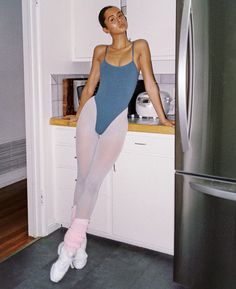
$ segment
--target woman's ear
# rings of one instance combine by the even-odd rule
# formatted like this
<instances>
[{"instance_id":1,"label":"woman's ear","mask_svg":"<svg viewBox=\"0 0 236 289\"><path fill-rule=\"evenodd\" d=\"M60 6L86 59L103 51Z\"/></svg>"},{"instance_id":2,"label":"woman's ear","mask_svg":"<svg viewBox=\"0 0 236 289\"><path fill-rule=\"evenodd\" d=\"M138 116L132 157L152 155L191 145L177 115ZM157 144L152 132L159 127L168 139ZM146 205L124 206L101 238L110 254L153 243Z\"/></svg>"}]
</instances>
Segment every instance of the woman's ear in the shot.
<instances>
[{"instance_id":1,"label":"woman's ear","mask_svg":"<svg viewBox=\"0 0 236 289\"><path fill-rule=\"evenodd\" d=\"M103 27L103 31L106 33L109 33L109 30L105 27Z\"/></svg>"}]
</instances>

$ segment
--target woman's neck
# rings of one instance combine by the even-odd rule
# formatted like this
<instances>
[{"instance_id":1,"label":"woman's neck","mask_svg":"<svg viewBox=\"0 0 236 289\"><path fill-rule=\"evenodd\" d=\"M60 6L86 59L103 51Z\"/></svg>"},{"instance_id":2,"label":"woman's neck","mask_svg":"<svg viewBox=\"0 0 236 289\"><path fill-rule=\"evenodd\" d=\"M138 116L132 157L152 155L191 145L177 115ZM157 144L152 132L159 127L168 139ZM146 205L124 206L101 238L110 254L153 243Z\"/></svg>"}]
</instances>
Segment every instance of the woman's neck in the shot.
<instances>
[{"instance_id":1,"label":"woman's neck","mask_svg":"<svg viewBox=\"0 0 236 289\"><path fill-rule=\"evenodd\" d=\"M122 34L118 35L113 36L115 35L113 35L112 39L112 43L110 47L116 50L124 49L125 48L130 45L131 42L128 39L126 34Z\"/></svg>"}]
</instances>

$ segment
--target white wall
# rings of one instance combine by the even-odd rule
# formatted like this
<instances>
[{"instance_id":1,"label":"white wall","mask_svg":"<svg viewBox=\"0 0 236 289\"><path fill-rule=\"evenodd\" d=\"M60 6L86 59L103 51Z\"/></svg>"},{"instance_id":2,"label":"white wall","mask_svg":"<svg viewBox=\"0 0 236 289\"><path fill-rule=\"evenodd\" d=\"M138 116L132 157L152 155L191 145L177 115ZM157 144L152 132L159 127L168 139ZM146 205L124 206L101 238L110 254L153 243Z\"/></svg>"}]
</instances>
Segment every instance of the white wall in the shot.
<instances>
[{"instance_id":1,"label":"white wall","mask_svg":"<svg viewBox=\"0 0 236 289\"><path fill-rule=\"evenodd\" d=\"M0 2L0 144L16 140L25 138L25 122L24 99L24 86L23 63L22 21L21 8L21 0L5 0Z\"/></svg>"}]
</instances>

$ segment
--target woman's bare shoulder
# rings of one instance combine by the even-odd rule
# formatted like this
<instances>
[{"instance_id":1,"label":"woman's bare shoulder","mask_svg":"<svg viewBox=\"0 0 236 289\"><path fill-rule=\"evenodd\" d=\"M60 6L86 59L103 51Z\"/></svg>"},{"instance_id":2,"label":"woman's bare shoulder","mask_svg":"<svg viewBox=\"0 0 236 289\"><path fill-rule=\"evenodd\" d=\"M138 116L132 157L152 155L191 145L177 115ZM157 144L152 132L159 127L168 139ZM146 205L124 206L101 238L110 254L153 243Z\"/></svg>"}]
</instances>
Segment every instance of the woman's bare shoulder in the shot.
<instances>
[{"instance_id":1,"label":"woman's bare shoulder","mask_svg":"<svg viewBox=\"0 0 236 289\"><path fill-rule=\"evenodd\" d=\"M135 47L137 47L142 49L149 46L148 41L144 39L138 39L134 41L135 45Z\"/></svg>"},{"instance_id":2,"label":"woman's bare shoulder","mask_svg":"<svg viewBox=\"0 0 236 289\"><path fill-rule=\"evenodd\" d=\"M104 53L106 49L106 45L100 44L102 45L99 45L95 46L94 51L94 55L99 56L102 54L104 54Z\"/></svg>"}]
</instances>

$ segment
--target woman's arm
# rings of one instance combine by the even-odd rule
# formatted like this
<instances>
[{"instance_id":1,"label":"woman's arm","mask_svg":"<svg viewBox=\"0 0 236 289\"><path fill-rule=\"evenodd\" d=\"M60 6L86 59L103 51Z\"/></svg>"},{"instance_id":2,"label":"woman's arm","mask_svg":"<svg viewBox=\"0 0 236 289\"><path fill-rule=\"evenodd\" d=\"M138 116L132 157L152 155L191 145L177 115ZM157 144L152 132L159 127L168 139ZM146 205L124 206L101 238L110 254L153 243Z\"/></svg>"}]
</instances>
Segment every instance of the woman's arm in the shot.
<instances>
[{"instance_id":1,"label":"woman's arm","mask_svg":"<svg viewBox=\"0 0 236 289\"><path fill-rule=\"evenodd\" d=\"M142 39L135 41L135 46L137 50L139 57L138 62L143 76L145 87L145 88L154 107L162 124L168 126L174 126L174 121L171 121L166 118L161 101L159 88L155 80L153 75L153 71L151 62L151 58L149 46L147 41Z\"/></svg>"},{"instance_id":2,"label":"woman's arm","mask_svg":"<svg viewBox=\"0 0 236 289\"><path fill-rule=\"evenodd\" d=\"M79 115L84 105L88 100L89 98L93 96L96 87L100 78L100 65L102 57L104 53L104 45L99 45L95 47L93 55L92 64L88 79L85 86L82 91L80 99L79 106L77 112L75 116L71 117L71 121L77 121L79 117Z\"/></svg>"}]
</instances>

